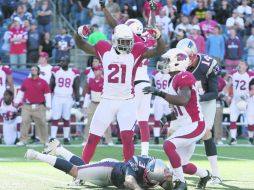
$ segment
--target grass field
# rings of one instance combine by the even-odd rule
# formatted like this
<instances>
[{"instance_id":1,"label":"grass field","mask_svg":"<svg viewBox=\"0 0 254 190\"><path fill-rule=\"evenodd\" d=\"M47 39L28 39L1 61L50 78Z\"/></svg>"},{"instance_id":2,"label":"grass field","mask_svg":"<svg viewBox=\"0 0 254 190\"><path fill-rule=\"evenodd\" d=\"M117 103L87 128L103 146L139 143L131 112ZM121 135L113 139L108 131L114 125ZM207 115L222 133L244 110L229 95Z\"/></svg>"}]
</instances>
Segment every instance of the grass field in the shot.
<instances>
[{"instance_id":1,"label":"grass field","mask_svg":"<svg viewBox=\"0 0 254 190\"><path fill-rule=\"evenodd\" d=\"M103 189L88 184L87 186L71 188L65 185L73 179L64 173L59 171L45 163L34 161L26 161L23 157L27 147L0 147L0 190L56 190L65 189L63 190L72 189ZM214 186L207 185L207 189L216 189L221 190L225 189L232 190L254 190L254 147L246 145L238 146L222 146L218 147L219 161L219 165L223 181L222 185ZM122 156L122 150L121 146L110 147L106 146L99 146L92 161L97 161L103 158L110 157L121 160ZM198 146L192 159L193 162L202 167L209 169L209 165L205 155L203 146ZM150 156L158 157L168 162L161 146L151 146L150 151ZM188 190L194 189L195 185L198 180L198 178L194 176L187 176ZM82 147L76 146L69 146L68 149L78 155L81 155ZM41 151L43 147L33 147L32 145L28 148L32 148ZM136 146L136 154L140 154L140 148ZM106 189L116 189L113 186Z\"/></svg>"}]
</instances>

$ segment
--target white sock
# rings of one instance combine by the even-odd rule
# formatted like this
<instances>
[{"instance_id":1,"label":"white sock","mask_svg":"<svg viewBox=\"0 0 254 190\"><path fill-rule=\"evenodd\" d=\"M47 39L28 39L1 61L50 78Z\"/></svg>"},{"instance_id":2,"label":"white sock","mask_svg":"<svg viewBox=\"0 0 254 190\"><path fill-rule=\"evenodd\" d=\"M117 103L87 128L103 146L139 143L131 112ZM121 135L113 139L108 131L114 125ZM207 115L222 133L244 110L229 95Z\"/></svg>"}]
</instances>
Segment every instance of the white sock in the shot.
<instances>
[{"instance_id":1,"label":"white sock","mask_svg":"<svg viewBox=\"0 0 254 190\"><path fill-rule=\"evenodd\" d=\"M64 137L65 138L69 138L70 131L70 127L63 127Z\"/></svg>"},{"instance_id":2,"label":"white sock","mask_svg":"<svg viewBox=\"0 0 254 190\"><path fill-rule=\"evenodd\" d=\"M183 170L182 166L178 168L173 168L175 177L176 177L176 180L180 180L181 182L185 182Z\"/></svg>"},{"instance_id":3,"label":"white sock","mask_svg":"<svg viewBox=\"0 0 254 190\"><path fill-rule=\"evenodd\" d=\"M20 136L20 131L18 131L17 133L17 137L19 140Z\"/></svg>"},{"instance_id":4,"label":"white sock","mask_svg":"<svg viewBox=\"0 0 254 190\"><path fill-rule=\"evenodd\" d=\"M210 163L211 168L212 172L211 170L213 176L219 177L220 175L219 174L218 163L217 159L217 155L213 155L215 156L208 156L208 159Z\"/></svg>"},{"instance_id":5,"label":"white sock","mask_svg":"<svg viewBox=\"0 0 254 190\"><path fill-rule=\"evenodd\" d=\"M254 131L248 131L248 134L249 138L253 138L254 132Z\"/></svg>"},{"instance_id":6,"label":"white sock","mask_svg":"<svg viewBox=\"0 0 254 190\"><path fill-rule=\"evenodd\" d=\"M237 129L230 129L231 138L232 138L236 139L237 131Z\"/></svg>"},{"instance_id":7,"label":"white sock","mask_svg":"<svg viewBox=\"0 0 254 190\"><path fill-rule=\"evenodd\" d=\"M160 128L158 127L154 127L153 129L154 137L159 137L160 135Z\"/></svg>"},{"instance_id":8,"label":"white sock","mask_svg":"<svg viewBox=\"0 0 254 190\"><path fill-rule=\"evenodd\" d=\"M197 170L195 174L196 175L202 178L207 176L208 174L209 173L205 170L201 168L197 167Z\"/></svg>"},{"instance_id":9,"label":"white sock","mask_svg":"<svg viewBox=\"0 0 254 190\"><path fill-rule=\"evenodd\" d=\"M61 146L57 148L56 151L56 155L62 156L65 160L70 161L70 160L74 154L72 153L68 150Z\"/></svg>"},{"instance_id":10,"label":"white sock","mask_svg":"<svg viewBox=\"0 0 254 190\"><path fill-rule=\"evenodd\" d=\"M46 162L51 165L54 166L56 162L57 157L50 155L44 154L37 152L37 160L38 160Z\"/></svg>"},{"instance_id":11,"label":"white sock","mask_svg":"<svg viewBox=\"0 0 254 190\"><path fill-rule=\"evenodd\" d=\"M52 126L51 129L51 138L56 138L57 133L58 129L58 127L56 126Z\"/></svg>"},{"instance_id":12,"label":"white sock","mask_svg":"<svg viewBox=\"0 0 254 190\"><path fill-rule=\"evenodd\" d=\"M148 156L149 148L149 142L141 142L141 155Z\"/></svg>"}]
</instances>

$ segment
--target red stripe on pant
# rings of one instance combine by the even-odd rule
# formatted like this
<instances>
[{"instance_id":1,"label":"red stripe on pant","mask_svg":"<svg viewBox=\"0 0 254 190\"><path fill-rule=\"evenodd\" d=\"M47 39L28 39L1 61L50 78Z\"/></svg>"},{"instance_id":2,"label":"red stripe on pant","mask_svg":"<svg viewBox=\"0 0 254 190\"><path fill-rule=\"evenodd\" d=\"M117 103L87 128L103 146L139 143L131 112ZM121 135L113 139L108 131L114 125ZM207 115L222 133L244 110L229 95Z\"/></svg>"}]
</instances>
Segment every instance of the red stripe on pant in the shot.
<instances>
[{"instance_id":1,"label":"red stripe on pant","mask_svg":"<svg viewBox=\"0 0 254 190\"><path fill-rule=\"evenodd\" d=\"M99 143L101 137L93 134L89 134L88 140L87 143L84 148L82 154L82 158L85 163L88 164L92 158L95 152L97 144Z\"/></svg>"},{"instance_id":2,"label":"red stripe on pant","mask_svg":"<svg viewBox=\"0 0 254 190\"><path fill-rule=\"evenodd\" d=\"M250 132L254 131L254 125L248 125L248 131L252 131Z\"/></svg>"},{"instance_id":3,"label":"red stripe on pant","mask_svg":"<svg viewBox=\"0 0 254 190\"><path fill-rule=\"evenodd\" d=\"M236 122L230 122L230 129L237 129L237 127Z\"/></svg>"},{"instance_id":4,"label":"red stripe on pant","mask_svg":"<svg viewBox=\"0 0 254 190\"><path fill-rule=\"evenodd\" d=\"M129 160L133 157L134 153L134 147L133 138L134 132L130 130L125 130L127 131L122 131L120 132L123 146L123 152L124 160L125 162Z\"/></svg>"},{"instance_id":5,"label":"red stripe on pant","mask_svg":"<svg viewBox=\"0 0 254 190\"><path fill-rule=\"evenodd\" d=\"M138 123L139 125L141 137L141 142L149 142L150 138L150 129L147 121L139 121Z\"/></svg>"},{"instance_id":6,"label":"red stripe on pant","mask_svg":"<svg viewBox=\"0 0 254 190\"><path fill-rule=\"evenodd\" d=\"M176 153L176 148L174 144L173 143L169 141L165 141L163 145L164 150L166 154L167 155L170 162L173 168L177 168L181 166L181 159L177 152Z\"/></svg>"}]
</instances>

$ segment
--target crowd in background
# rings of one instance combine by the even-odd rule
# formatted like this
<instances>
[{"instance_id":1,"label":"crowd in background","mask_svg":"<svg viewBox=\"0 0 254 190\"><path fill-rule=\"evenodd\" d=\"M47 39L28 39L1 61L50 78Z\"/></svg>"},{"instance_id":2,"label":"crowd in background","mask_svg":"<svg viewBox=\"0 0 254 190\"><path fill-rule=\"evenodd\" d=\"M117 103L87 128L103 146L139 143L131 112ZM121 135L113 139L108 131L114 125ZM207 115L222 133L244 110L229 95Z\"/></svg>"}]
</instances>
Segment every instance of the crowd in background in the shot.
<instances>
[{"instance_id":1,"label":"crowd in background","mask_svg":"<svg viewBox=\"0 0 254 190\"><path fill-rule=\"evenodd\" d=\"M249 0L157 0L156 21L156 25L161 32L167 48L174 48L178 41L186 37L190 38L196 43L199 53L204 53L216 59L218 63L224 70L219 78L226 83L228 78L228 74L232 69L236 69L242 59L246 59L251 71L253 69L254 63L254 4ZM68 28L63 27L59 29L58 34L52 35L52 19L53 9L49 0L0 0L0 54L2 59L2 63L8 64L13 68L26 68L32 65L37 65L40 53L47 52L50 63L57 63L60 58L66 55L71 57L71 49L75 47L74 39L68 33ZM93 45L99 40L111 40L112 30L107 22L99 4L99 0L53 0L57 9L57 14L63 14L75 29L80 25L87 24L91 25L92 32L88 38L88 42ZM123 23L130 18L137 18L146 26L150 12L149 4L144 0L106 0L106 7L117 21ZM151 60L149 64L149 70L155 69L157 61ZM92 62L90 59L88 65L92 66ZM228 102L223 102L224 107Z\"/></svg>"}]
</instances>

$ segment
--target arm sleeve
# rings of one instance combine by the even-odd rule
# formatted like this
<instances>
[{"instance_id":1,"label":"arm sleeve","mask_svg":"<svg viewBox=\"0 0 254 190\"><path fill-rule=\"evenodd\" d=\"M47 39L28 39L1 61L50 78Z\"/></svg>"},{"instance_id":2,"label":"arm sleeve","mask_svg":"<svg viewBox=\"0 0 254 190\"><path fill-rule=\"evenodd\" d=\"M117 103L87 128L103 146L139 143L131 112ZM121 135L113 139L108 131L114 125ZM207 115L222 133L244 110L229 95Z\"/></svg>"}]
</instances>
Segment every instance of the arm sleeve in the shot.
<instances>
[{"instance_id":1,"label":"arm sleeve","mask_svg":"<svg viewBox=\"0 0 254 190\"><path fill-rule=\"evenodd\" d=\"M83 108L87 108L91 102L90 94L86 94L84 100Z\"/></svg>"},{"instance_id":2,"label":"arm sleeve","mask_svg":"<svg viewBox=\"0 0 254 190\"><path fill-rule=\"evenodd\" d=\"M206 94L200 96L200 100L201 102L203 101L207 101L212 100L217 98L218 94L218 86L217 77L213 71L209 76L208 82L208 86L207 93L204 93Z\"/></svg>"},{"instance_id":3,"label":"arm sleeve","mask_svg":"<svg viewBox=\"0 0 254 190\"><path fill-rule=\"evenodd\" d=\"M14 103L17 104L19 104L22 100L24 96L24 92L21 90L19 90L17 95L15 99L14 98Z\"/></svg>"},{"instance_id":4,"label":"arm sleeve","mask_svg":"<svg viewBox=\"0 0 254 190\"><path fill-rule=\"evenodd\" d=\"M48 94L44 94L44 95L46 102L46 106L47 108L51 108L51 93L46 93Z\"/></svg>"}]
</instances>

